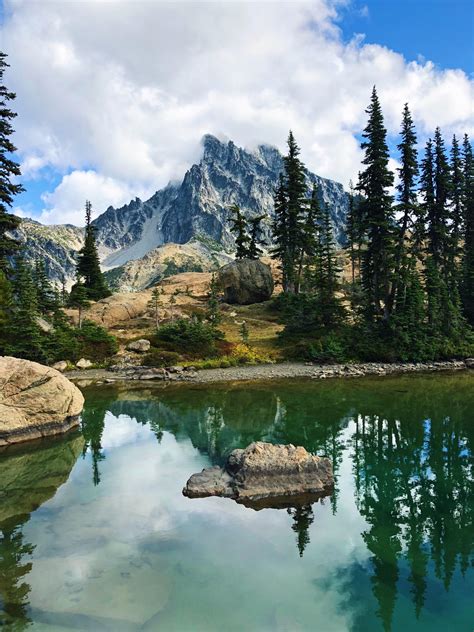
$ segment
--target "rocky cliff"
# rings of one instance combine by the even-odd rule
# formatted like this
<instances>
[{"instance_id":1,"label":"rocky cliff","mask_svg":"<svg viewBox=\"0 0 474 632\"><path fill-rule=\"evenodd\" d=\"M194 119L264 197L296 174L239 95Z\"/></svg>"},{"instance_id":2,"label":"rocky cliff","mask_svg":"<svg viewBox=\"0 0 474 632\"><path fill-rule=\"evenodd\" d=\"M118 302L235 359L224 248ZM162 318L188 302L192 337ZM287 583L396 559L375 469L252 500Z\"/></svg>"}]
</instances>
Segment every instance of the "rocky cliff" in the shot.
<instances>
[{"instance_id":1,"label":"rocky cliff","mask_svg":"<svg viewBox=\"0 0 474 632\"><path fill-rule=\"evenodd\" d=\"M146 202L137 198L121 208L110 207L94 221L100 253L104 268L119 268L131 261L137 262L157 248L169 243L186 244L191 241L198 242L210 252L209 260L218 252L230 254L234 247L234 240L229 228L229 206L237 203L247 216L264 215L263 237L268 247L271 243L271 220L273 209L273 194L279 175L283 168L283 158L277 149L263 144L253 151L237 147L232 141L223 142L211 135L203 137L203 153L201 161L189 169L180 183L172 183L157 192ZM27 243L30 257L38 256L45 258L51 279L59 280L63 273L72 282L74 269L74 256L82 242L83 230L72 226L43 226L30 221L23 221L19 233ZM317 184L321 200L329 205L336 239L340 244L343 240L343 228L349 199L340 184L307 172L308 189ZM113 278L120 280L120 269Z\"/></svg>"}]
</instances>

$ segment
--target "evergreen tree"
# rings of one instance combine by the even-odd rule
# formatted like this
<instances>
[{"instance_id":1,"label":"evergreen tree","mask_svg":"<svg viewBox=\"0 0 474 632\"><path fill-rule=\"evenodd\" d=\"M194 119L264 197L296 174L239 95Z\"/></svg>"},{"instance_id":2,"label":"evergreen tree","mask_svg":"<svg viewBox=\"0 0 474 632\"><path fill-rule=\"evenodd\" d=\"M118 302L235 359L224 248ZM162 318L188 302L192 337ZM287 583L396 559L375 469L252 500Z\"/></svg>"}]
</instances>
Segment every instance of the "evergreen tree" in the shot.
<instances>
[{"instance_id":1,"label":"evergreen tree","mask_svg":"<svg viewBox=\"0 0 474 632\"><path fill-rule=\"evenodd\" d=\"M57 297L53 286L47 275L44 261L36 258L33 273L33 281L36 289L38 309L41 314L46 314L54 310L58 303L58 297Z\"/></svg>"},{"instance_id":2,"label":"evergreen tree","mask_svg":"<svg viewBox=\"0 0 474 632\"><path fill-rule=\"evenodd\" d=\"M76 282L73 286L70 293L69 300L69 305L74 308L78 309L78 328L82 330L83 320L83 313L86 308L90 305L89 296L87 291L83 283L79 277Z\"/></svg>"},{"instance_id":3,"label":"evergreen tree","mask_svg":"<svg viewBox=\"0 0 474 632\"><path fill-rule=\"evenodd\" d=\"M17 257L15 263L15 274L13 284L13 316L11 326L12 352L17 357L40 361L45 359L42 336L38 323L38 303L36 291L33 281L31 271L22 257Z\"/></svg>"},{"instance_id":4,"label":"evergreen tree","mask_svg":"<svg viewBox=\"0 0 474 632\"><path fill-rule=\"evenodd\" d=\"M236 250L236 258L239 259L247 258L249 255L249 243L250 239L247 233L247 223L245 218L238 205L233 205L230 210L231 214L230 220L231 224L230 230L235 234Z\"/></svg>"},{"instance_id":5,"label":"evergreen tree","mask_svg":"<svg viewBox=\"0 0 474 632\"><path fill-rule=\"evenodd\" d=\"M160 294L160 290L158 287L154 287L152 291L151 297L149 303L148 301L148 306L152 311L155 323L155 328L158 329L159 327L159 319L161 304Z\"/></svg>"},{"instance_id":6,"label":"evergreen tree","mask_svg":"<svg viewBox=\"0 0 474 632\"><path fill-rule=\"evenodd\" d=\"M399 180L397 187L399 201L396 208L400 215L397 238L392 286L389 307L391 312L398 292L405 292L402 284L407 266L409 265L406 240L407 240L407 232L412 226L418 204L417 200L416 181L418 170L417 154L416 145L417 141L414 124L407 104L404 105L401 133L401 141L398 146L400 153L401 166L398 170Z\"/></svg>"},{"instance_id":7,"label":"evergreen tree","mask_svg":"<svg viewBox=\"0 0 474 632\"><path fill-rule=\"evenodd\" d=\"M11 283L10 283L2 269L0 272L0 355L5 355L7 346L10 339L12 319L12 314L13 300Z\"/></svg>"},{"instance_id":8,"label":"evergreen tree","mask_svg":"<svg viewBox=\"0 0 474 632\"><path fill-rule=\"evenodd\" d=\"M249 343L249 330L245 320L244 320L240 323L239 332L240 336L243 344L248 345Z\"/></svg>"},{"instance_id":9,"label":"evergreen tree","mask_svg":"<svg viewBox=\"0 0 474 632\"><path fill-rule=\"evenodd\" d=\"M83 279L83 284L87 297L92 300L98 300L110 296L111 293L106 284L100 266L95 237L95 228L91 222L91 203L86 201L85 215L86 219L85 238L84 244L79 252L77 266L77 275Z\"/></svg>"},{"instance_id":10,"label":"evergreen tree","mask_svg":"<svg viewBox=\"0 0 474 632\"><path fill-rule=\"evenodd\" d=\"M273 234L274 246L271 252L273 258L279 260L281 265L283 293L289 292L289 281L291 274L291 265L288 232L288 203L283 174L280 174L278 186L275 191L274 200L274 209Z\"/></svg>"},{"instance_id":11,"label":"evergreen tree","mask_svg":"<svg viewBox=\"0 0 474 632\"><path fill-rule=\"evenodd\" d=\"M12 112L9 107L9 102L15 99L16 95L3 85L4 70L10 65L6 62L6 54L0 51L0 270L10 275L8 259L20 249L19 243L6 234L17 228L21 220L16 216L8 212L8 208L12 206L14 197L24 190L21 184L15 183L15 179L21 175L19 165L11 158L11 154L17 150L9 138L14 131L11 123L12 119L16 117L16 113Z\"/></svg>"},{"instance_id":12,"label":"evergreen tree","mask_svg":"<svg viewBox=\"0 0 474 632\"><path fill-rule=\"evenodd\" d=\"M433 164L433 173L434 195L431 215L429 214L427 218L428 222L428 251L433 257L435 263L440 269L447 282L447 260L449 252L449 221L450 217L449 208L449 201L451 185L450 178L450 169L446 154L445 146L439 127L435 131L434 141Z\"/></svg>"},{"instance_id":13,"label":"evergreen tree","mask_svg":"<svg viewBox=\"0 0 474 632\"><path fill-rule=\"evenodd\" d=\"M364 141L361 146L365 153L363 161L365 168L360 175L358 189L364 196L360 203L367 243L363 255L362 282L366 295L368 320L383 318L388 321L389 311L390 286L394 247L392 198L388 191L393 183L393 175L388 166L389 155L382 112L375 86L366 112L369 116L368 123L363 133Z\"/></svg>"},{"instance_id":14,"label":"evergreen tree","mask_svg":"<svg viewBox=\"0 0 474 632\"><path fill-rule=\"evenodd\" d=\"M462 206L464 234L464 247L462 261L461 295L464 313L470 324L474 327L474 163L471 142L466 134L463 143L463 187Z\"/></svg>"},{"instance_id":15,"label":"evergreen tree","mask_svg":"<svg viewBox=\"0 0 474 632\"><path fill-rule=\"evenodd\" d=\"M351 268L351 277L352 285L355 285L356 269L357 232L356 201L355 203L354 189L352 181L350 181L349 186L350 191L349 194L349 199L348 210L346 218L346 236L347 240L346 247L349 253Z\"/></svg>"},{"instance_id":16,"label":"evergreen tree","mask_svg":"<svg viewBox=\"0 0 474 632\"><path fill-rule=\"evenodd\" d=\"M287 291L293 294L298 294L300 289L302 270L300 260L305 248L306 239L305 226L305 216L308 204L305 168L299 157L300 151L291 130L288 137L288 154L284 157L285 175L285 187L287 210L287 221L288 275L288 286Z\"/></svg>"},{"instance_id":17,"label":"evergreen tree","mask_svg":"<svg viewBox=\"0 0 474 632\"><path fill-rule=\"evenodd\" d=\"M461 239L463 232L463 203L464 177L461 151L457 137L453 135L451 151L451 197L452 201L451 218L452 221L451 234L452 241L451 250L452 257L451 266L456 269L461 250Z\"/></svg>"},{"instance_id":18,"label":"evergreen tree","mask_svg":"<svg viewBox=\"0 0 474 632\"><path fill-rule=\"evenodd\" d=\"M211 278L208 295L206 317L207 319L213 327L217 326L221 320L221 314L219 308L219 303L220 287L217 279L214 273Z\"/></svg>"},{"instance_id":19,"label":"evergreen tree","mask_svg":"<svg viewBox=\"0 0 474 632\"><path fill-rule=\"evenodd\" d=\"M260 215L249 220L250 227L249 234L249 242L248 251L247 255L249 259L258 260L262 254L262 250L258 246L262 243L260 238L261 232L261 223L265 216L264 215Z\"/></svg>"}]
</instances>

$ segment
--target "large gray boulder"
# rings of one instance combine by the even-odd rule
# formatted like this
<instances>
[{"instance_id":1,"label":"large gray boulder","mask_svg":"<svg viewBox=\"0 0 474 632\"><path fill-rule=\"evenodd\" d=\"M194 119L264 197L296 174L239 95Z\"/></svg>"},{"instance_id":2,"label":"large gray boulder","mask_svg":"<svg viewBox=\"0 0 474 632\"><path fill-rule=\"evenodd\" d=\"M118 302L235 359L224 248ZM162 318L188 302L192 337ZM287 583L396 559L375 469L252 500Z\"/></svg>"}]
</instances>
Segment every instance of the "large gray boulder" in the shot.
<instances>
[{"instance_id":1,"label":"large gray boulder","mask_svg":"<svg viewBox=\"0 0 474 632\"><path fill-rule=\"evenodd\" d=\"M258 260L244 259L237 260L220 268L217 274L218 282L224 293L224 300L230 304L239 304L243 305L257 303L268 300L273 294L274 284L270 266Z\"/></svg>"},{"instance_id":2,"label":"large gray boulder","mask_svg":"<svg viewBox=\"0 0 474 632\"><path fill-rule=\"evenodd\" d=\"M311 495L322 496L332 492L334 481L331 461L327 458L312 455L304 448L291 445L277 445L261 442L251 443L246 449L236 449L229 456L223 468L216 466L191 476L183 490L184 495L191 498L213 496L229 497L241 503L253 502L271 499L279 500Z\"/></svg>"},{"instance_id":3,"label":"large gray boulder","mask_svg":"<svg viewBox=\"0 0 474 632\"><path fill-rule=\"evenodd\" d=\"M57 370L37 363L12 357L0 357L0 446L62 433L79 424L79 416L83 408L84 398L79 389Z\"/></svg>"}]
</instances>

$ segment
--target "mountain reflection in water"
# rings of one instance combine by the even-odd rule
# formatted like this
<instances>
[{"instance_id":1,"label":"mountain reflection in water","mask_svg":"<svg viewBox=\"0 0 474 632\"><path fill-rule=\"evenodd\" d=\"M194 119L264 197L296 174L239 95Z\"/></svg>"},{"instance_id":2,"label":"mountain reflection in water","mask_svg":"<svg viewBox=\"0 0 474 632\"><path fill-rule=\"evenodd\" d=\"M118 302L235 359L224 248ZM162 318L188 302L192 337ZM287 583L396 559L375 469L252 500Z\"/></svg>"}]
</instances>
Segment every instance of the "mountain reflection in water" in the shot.
<instances>
[{"instance_id":1,"label":"mountain reflection in water","mask_svg":"<svg viewBox=\"0 0 474 632\"><path fill-rule=\"evenodd\" d=\"M347 538L360 537L367 554L367 569L355 563L344 570L345 609L355 608L362 573L368 572L376 610L375 620L366 612L354 614L350 629L392 629L398 595L412 602L413 623L422 615L428 594L436 594L438 583L448 592L456 572L468 582L473 565L474 515L472 461L474 433L472 414L474 407L474 379L466 375L342 381L321 384L304 382L187 387L126 389L103 387L88 390L82 422L82 438L74 437L16 454L0 454L0 618L22 630L30 620L28 575L34 564L34 542L26 541L23 534L31 512L51 497L66 480L80 452L91 462L90 484L100 489L110 450L119 449L120 440L107 435L107 428L120 428L119 420L149 427L159 443L168 432L179 441L189 441L211 464L222 464L229 451L258 440L299 445L316 454L329 456L334 464L335 490L329 498L303 501L278 510L288 514L298 557L305 556L320 528L320 503L329 506L337 521L340 498L349 478L363 529L357 533L347 532ZM336 578L328 576L326 585L315 579L315 586L328 591ZM158 617L148 629L167 629ZM15 472L21 472L17 489L10 483L17 478ZM350 476L342 477L343 463ZM188 475L184 471L181 487ZM132 469L141 464L130 463Z\"/></svg>"}]
</instances>

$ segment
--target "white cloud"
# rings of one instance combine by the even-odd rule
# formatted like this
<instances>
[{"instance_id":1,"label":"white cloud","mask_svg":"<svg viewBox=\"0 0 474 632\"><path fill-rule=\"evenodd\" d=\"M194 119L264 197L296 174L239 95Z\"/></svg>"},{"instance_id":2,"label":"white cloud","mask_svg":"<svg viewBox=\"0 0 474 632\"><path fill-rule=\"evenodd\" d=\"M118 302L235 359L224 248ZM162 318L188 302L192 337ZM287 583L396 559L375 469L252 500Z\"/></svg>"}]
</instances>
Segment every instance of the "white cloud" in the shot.
<instances>
[{"instance_id":1,"label":"white cloud","mask_svg":"<svg viewBox=\"0 0 474 632\"><path fill-rule=\"evenodd\" d=\"M52 193L46 192L41 196L47 208L40 215L39 220L45 224L67 223L84 224L84 209L86 199L93 201L92 212L92 218L96 217L110 205L117 207L129 202L133 198L137 196L145 199L152 194L152 190L142 190L139 185L130 184L99 174L92 170L84 171L77 170L63 177L61 182Z\"/></svg>"},{"instance_id":2,"label":"white cloud","mask_svg":"<svg viewBox=\"0 0 474 632\"><path fill-rule=\"evenodd\" d=\"M97 210L103 211L109 203L151 191L180 176L198 157L200 137L205 133L223 134L244 147L267 141L282 148L289 128L293 128L309 167L321 175L347 183L359 170L361 153L354 136L362 128L372 85L377 84L390 134L398 131L403 103L409 101L420 135L429 134L438 123L448 137L452 132L472 131L473 84L461 70L440 70L429 62L409 61L385 47L365 43L360 36L345 44L336 25L337 7L350 1L320 0L309 2L86 2L69 3L8 1L2 37L12 68L7 81L17 93L16 141L29 177L46 166L62 172L95 173L95 189L70 192L83 176L66 176L57 189L45 197L44 221L82 221L82 206L71 207L89 196ZM106 199L107 190L115 191L115 199Z\"/></svg>"}]
</instances>

